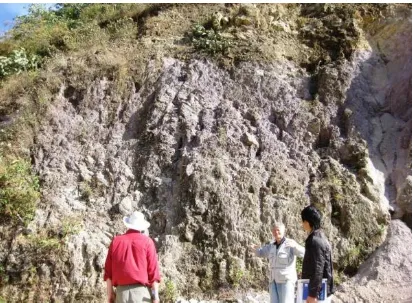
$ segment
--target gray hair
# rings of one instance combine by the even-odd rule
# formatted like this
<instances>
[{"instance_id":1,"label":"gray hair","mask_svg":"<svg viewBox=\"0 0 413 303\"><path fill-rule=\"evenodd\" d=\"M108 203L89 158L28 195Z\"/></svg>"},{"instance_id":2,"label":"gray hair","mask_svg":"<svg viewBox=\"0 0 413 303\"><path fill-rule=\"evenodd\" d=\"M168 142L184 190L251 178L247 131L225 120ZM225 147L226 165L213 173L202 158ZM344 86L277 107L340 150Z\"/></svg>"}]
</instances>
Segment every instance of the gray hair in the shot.
<instances>
[{"instance_id":1,"label":"gray hair","mask_svg":"<svg viewBox=\"0 0 413 303\"><path fill-rule=\"evenodd\" d=\"M278 227L278 228L283 230L285 232L286 229L285 224L279 221L275 221L274 225L273 223L273 228Z\"/></svg>"}]
</instances>

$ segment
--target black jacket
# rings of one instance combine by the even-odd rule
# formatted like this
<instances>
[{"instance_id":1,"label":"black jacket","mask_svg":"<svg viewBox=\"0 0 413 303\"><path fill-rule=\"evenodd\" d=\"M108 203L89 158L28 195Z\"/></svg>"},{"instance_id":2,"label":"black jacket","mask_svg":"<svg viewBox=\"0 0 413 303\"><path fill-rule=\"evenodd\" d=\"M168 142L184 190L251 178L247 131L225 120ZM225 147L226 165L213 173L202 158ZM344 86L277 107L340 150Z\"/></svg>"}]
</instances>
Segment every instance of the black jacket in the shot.
<instances>
[{"instance_id":1,"label":"black jacket","mask_svg":"<svg viewBox=\"0 0 413 303\"><path fill-rule=\"evenodd\" d=\"M309 296L314 297L318 297L320 291L322 286L322 279L327 278L327 295L334 293L333 276L333 268L331 256L331 248L325 236L321 230L315 230L307 237L305 244L305 253L302 268L302 279L310 279L309 288Z\"/></svg>"}]
</instances>

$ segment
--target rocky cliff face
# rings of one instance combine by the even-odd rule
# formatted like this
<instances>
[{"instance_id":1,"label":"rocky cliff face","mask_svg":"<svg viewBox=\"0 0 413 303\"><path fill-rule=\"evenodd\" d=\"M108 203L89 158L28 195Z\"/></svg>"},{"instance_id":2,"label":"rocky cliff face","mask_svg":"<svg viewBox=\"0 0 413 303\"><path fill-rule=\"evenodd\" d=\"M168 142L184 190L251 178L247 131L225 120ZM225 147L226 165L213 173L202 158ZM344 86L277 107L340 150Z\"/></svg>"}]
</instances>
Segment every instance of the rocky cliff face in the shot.
<instances>
[{"instance_id":1,"label":"rocky cliff face","mask_svg":"<svg viewBox=\"0 0 413 303\"><path fill-rule=\"evenodd\" d=\"M412 257L411 250L411 243L412 239L411 230L402 222L397 219L391 222L387 238L381 247L374 252L360 268L358 273L349 281L338 288L338 290L335 294L334 302L409 302L412 300L411 289Z\"/></svg>"},{"instance_id":2,"label":"rocky cliff face","mask_svg":"<svg viewBox=\"0 0 413 303\"><path fill-rule=\"evenodd\" d=\"M249 253L248 245L269 241L271 223L280 219L287 225L287 234L302 243L306 237L301 228L300 211L306 204L314 203L324 212L323 225L334 250L334 263L338 272L353 274L363 259L383 242L390 219L389 208L411 224L411 76L411 19L399 12L392 12L385 20L365 25L365 30L358 29L362 37L354 53L311 70L287 59L281 59L270 64L243 62L229 70L221 69L210 60L191 60L187 62L164 57L160 67L150 60L141 81L129 84L129 93L123 98L117 96L112 79L98 78L84 85L83 90L65 83L50 106L35 138L32 155L34 167L40 178L43 198L28 229L18 230L1 255L12 282L32 286L29 295L15 292L13 284L2 289L12 301L51 299L58 301L101 302L104 295L103 267L107 249L113 235L124 231L120 218L137 209L143 211L151 222L150 235L156 238L164 281L164 292L172 298L176 294L210 296L219 288L223 292L243 286L266 287L266 263ZM44 245L34 251L25 238L44 233L62 241L61 245Z\"/></svg>"},{"instance_id":3,"label":"rocky cliff face","mask_svg":"<svg viewBox=\"0 0 413 303\"><path fill-rule=\"evenodd\" d=\"M369 145L369 156L374 177L376 183L381 183L379 193L383 202L394 207L397 217L404 217L406 222L411 225L411 202L405 199L405 192L409 190L411 181L411 122L411 36L409 20L400 16L398 26L389 21L382 21L377 24L367 26L367 39L372 47L373 53L360 53L360 63L358 67L357 76L354 80L348 92L347 105L352 114L351 120L356 130Z\"/></svg>"}]
</instances>

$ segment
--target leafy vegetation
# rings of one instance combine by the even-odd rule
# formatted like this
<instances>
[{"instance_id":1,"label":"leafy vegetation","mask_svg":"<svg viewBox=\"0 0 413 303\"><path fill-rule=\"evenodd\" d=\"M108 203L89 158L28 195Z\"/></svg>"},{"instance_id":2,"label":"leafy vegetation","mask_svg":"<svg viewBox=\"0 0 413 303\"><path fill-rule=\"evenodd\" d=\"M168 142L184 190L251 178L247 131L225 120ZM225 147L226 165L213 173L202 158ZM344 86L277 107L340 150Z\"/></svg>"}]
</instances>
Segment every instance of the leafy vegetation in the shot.
<instances>
[{"instance_id":1,"label":"leafy vegetation","mask_svg":"<svg viewBox=\"0 0 413 303\"><path fill-rule=\"evenodd\" d=\"M240 286L240 283L243 278L245 274L243 270L240 268L238 268L230 272L230 276L233 286L237 288Z\"/></svg>"},{"instance_id":2,"label":"leafy vegetation","mask_svg":"<svg viewBox=\"0 0 413 303\"><path fill-rule=\"evenodd\" d=\"M237 258L231 258L231 261L229 271L228 273L229 279L232 283L233 286L237 288L239 287L242 280L245 275L245 270L241 264L241 261Z\"/></svg>"},{"instance_id":3,"label":"leafy vegetation","mask_svg":"<svg viewBox=\"0 0 413 303\"><path fill-rule=\"evenodd\" d=\"M112 42L130 42L131 46L142 41L143 36L151 37L154 43L158 38L164 47L168 44L168 39L172 39L173 46L168 46L169 55L187 58L191 45L206 54L221 60L243 59L272 60L283 55L293 59L313 58L316 62L301 62L310 65L321 60L330 60L336 58L341 49L335 40L325 44L321 43L326 36L321 27L313 28L319 17L323 18L326 28L336 29L334 22L328 21L332 18L346 18L359 9L364 14L358 14L359 18L369 19L369 14L380 15L376 12L386 7L364 10L364 6L335 4L306 5L292 4L231 4L227 5L215 4L188 5L172 4L147 4L131 3L125 4L75 3L62 3L48 9L42 4L30 5L28 14L16 18L15 25L0 42L0 56L8 58L16 51L24 48L28 58L37 58L40 64L45 63L44 59L52 57L60 52L67 53L84 49L88 47L107 46ZM319 48L314 52L298 45L284 45L282 49L274 44L276 38L281 43L285 36L290 34L292 30L298 31L300 39L305 43L314 38ZM358 39L351 24L347 30L351 39L342 38L339 42ZM352 41L344 43L346 54L350 54L356 45ZM151 56L155 55L160 49L152 49ZM186 38L189 32L190 40Z\"/></svg>"},{"instance_id":4,"label":"leafy vegetation","mask_svg":"<svg viewBox=\"0 0 413 303\"><path fill-rule=\"evenodd\" d=\"M359 267L366 257L367 253L366 254L367 249L361 245L355 245L348 250L343 263L344 273L346 273L352 275L356 273Z\"/></svg>"},{"instance_id":5,"label":"leafy vegetation","mask_svg":"<svg viewBox=\"0 0 413 303\"><path fill-rule=\"evenodd\" d=\"M6 35L0 44L0 78L25 70L35 68L47 58L51 57L59 52L66 52L77 50L93 45L102 45L112 41L135 39L137 32L136 20L154 5L145 4L59 4L47 10L43 4L31 4L27 15L16 17L15 25Z\"/></svg>"},{"instance_id":6,"label":"leafy vegetation","mask_svg":"<svg viewBox=\"0 0 413 303\"><path fill-rule=\"evenodd\" d=\"M339 285L343 284L346 280L346 277L343 271L340 271L334 270L333 274L333 278L335 285Z\"/></svg>"},{"instance_id":7,"label":"leafy vegetation","mask_svg":"<svg viewBox=\"0 0 413 303\"><path fill-rule=\"evenodd\" d=\"M213 29L206 29L202 24L198 24L193 27L192 35L193 34L192 41L196 49L204 50L208 53L212 55L219 53L226 54L230 45L230 41L226 39L217 31Z\"/></svg>"},{"instance_id":8,"label":"leafy vegetation","mask_svg":"<svg viewBox=\"0 0 413 303\"><path fill-rule=\"evenodd\" d=\"M55 237L50 237L46 235L42 234L38 234L34 235L30 235L27 237L28 243L35 250L39 252L40 253L45 253L47 252L59 250L63 244L61 240Z\"/></svg>"},{"instance_id":9,"label":"leafy vegetation","mask_svg":"<svg viewBox=\"0 0 413 303\"><path fill-rule=\"evenodd\" d=\"M62 220L60 235L63 239L67 239L69 237L73 235L79 234L79 232L83 229L83 225L82 221L79 217L75 216L76 217L67 217Z\"/></svg>"},{"instance_id":10,"label":"leafy vegetation","mask_svg":"<svg viewBox=\"0 0 413 303\"><path fill-rule=\"evenodd\" d=\"M105 187L94 175L90 180L86 181L86 180L79 183L78 187L80 198L88 203L90 203L92 199L103 196L105 192Z\"/></svg>"},{"instance_id":11,"label":"leafy vegetation","mask_svg":"<svg viewBox=\"0 0 413 303\"><path fill-rule=\"evenodd\" d=\"M19 235L19 243L23 246L29 247L36 252L38 257L53 251L55 252L62 251L69 237L73 235L79 234L83 227L82 219L78 217L69 216L62 219L60 224L51 227L46 229L39 229L36 233L25 235Z\"/></svg>"},{"instance_id":12,"label":"leafy vegetation","mask_svg":"<svg viewBox=\"0 0 413 303\"><path fill-rule=\"evenodd\" d=\"M26 223L33 218L37 202L40 196L38 179L31 171L31 166L28 161L18 158L10 158L0 157L0 214L3 216Z\"/></svg>"},{"instance_id":13,"label":"leafy vegetation","mask_svg":"<svg viewBox=\"0 0 413 303\"><path fill-rule=\"evenodd\" d=\"M0 79L10 75L15 74L19 74L23 71L36 68L38 64L38 57L35 55L28 56L25 49L23 48L17 50L13 50L11 54L7 57L3 56L0 56Z\"/></svg>"},{"instance_id":14,"label":"leafy vegetation","mask_svg":"<svg viewBox=\"0 0 413 303\"><path fill-rule=\"evenodd\" d=\"M163 291L163 295L162 296L166 302L175 302L175 301L177 298L177 291L175 283L171 280L170 279L166 279L165 282L165 287Z\"/></svg>"}]
</instances>

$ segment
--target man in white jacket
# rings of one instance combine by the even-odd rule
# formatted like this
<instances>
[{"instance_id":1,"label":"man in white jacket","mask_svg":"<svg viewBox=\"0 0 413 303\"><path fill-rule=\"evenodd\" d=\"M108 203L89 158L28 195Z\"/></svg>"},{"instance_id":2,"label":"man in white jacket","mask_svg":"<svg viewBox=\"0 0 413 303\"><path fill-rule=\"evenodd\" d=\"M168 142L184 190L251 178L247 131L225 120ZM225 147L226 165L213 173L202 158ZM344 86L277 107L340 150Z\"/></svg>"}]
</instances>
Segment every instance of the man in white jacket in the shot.
<instances>
[{"instance_id":1,"label":"man in white jacket","mask_svg":"<svg viewBox=\"0 0 413 303\"><path fill-rule=\"evenodd\" d=\"M257 246L253 247L257 256L260 257L265 257L269 259L269 288L271 303L294 303L294 294L295 282L297 281L296 264L296 257L304 258L305 248L292 239L285 238L285 225L280 222L276 222L273 227L272 232L274 239L274 241L261 247Z\"/></svg>"}]
</instances>

